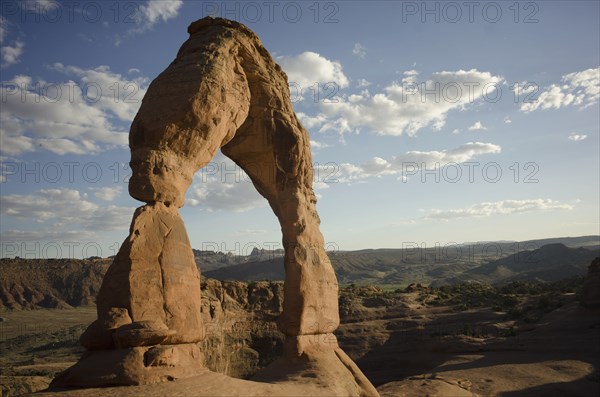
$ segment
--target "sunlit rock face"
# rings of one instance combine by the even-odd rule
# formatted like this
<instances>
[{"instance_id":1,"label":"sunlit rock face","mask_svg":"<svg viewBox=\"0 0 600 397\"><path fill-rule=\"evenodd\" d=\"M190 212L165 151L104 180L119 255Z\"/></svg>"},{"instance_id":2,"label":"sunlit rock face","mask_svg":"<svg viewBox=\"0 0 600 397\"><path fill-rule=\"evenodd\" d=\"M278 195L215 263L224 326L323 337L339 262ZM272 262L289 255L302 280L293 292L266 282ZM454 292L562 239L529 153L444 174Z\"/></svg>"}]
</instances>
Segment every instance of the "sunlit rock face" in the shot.
<instances>
[{"instance_id":1,"label":"sunlit rock face","mask_svg":"<svg viewBox=\"0 0 600 397\"><path fill-rule=\"evenodd\" d=\"M147 204L135 211L128 237L105 276L98 298L98 318L82 336L82 343L90 352L80 362L55 379L53 386L131 385L161 382L194 375L204 371L202 353L198 346L205 333L200 311L199 278L186 231L178 212L195 172L208 163L220 149L248 174L259 193L266 198L280 223L285 251L285 279L282 308L277 324L285 339L282 357L254 376L262 381L320 385L335 395L377 395L376 390L352 361L339 347L333 332L339 325L337 280L324 247L312 184L313 174L309 137L293 111L286 75L274 61L255 34L242 24L224 19L207 17L191 24L188 29L190 36L180 49L175 60L150 85L130 129L131 164L129 195Z\"/></svg>"}]
</instances>

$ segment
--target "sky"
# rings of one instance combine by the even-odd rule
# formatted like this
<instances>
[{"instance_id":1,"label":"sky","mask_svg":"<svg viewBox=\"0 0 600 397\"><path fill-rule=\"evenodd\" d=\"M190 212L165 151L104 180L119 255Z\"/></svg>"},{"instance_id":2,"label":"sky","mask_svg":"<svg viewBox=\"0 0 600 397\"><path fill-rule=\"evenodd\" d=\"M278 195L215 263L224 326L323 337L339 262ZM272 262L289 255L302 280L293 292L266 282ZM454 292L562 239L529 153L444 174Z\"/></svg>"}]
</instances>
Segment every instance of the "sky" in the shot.
<instances>
[{"instance_id":1,"label":"sky","mask_svg":"<svg viewBox=\"0 0 600 397\"><path fill-rule=\"evenodd\" d=\"M135 208L144 204L128 196L128 130L150 82L168 66L187 37L188 24L209 15L238 20L257 33L266 48L287 73L295 111L310 135L319 215L327 250L415 247L498 240L517 240L599 234L600 84L600 10L598 1L449 2L373 1L274 1L270 2L144 1L97 1L9 0L1 2L0 31L0 164L0 257L52 258L114 255L125 238ZM280 229L275 216L243 172L221 153L194 178L181 211L193 248L248 255L254 247L269 249L282 248Z\"/></svg>"}]
</instances>

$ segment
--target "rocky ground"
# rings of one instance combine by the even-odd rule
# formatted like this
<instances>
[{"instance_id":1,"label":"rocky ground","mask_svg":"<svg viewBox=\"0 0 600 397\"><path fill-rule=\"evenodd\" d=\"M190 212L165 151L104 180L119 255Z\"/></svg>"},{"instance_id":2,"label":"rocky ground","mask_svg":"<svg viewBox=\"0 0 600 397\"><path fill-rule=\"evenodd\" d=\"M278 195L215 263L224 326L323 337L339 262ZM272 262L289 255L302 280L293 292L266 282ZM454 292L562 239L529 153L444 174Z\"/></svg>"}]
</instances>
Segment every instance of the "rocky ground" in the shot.
<instances>
[{"instance_id":1,"label":"rocky ground","mask_svg":"<svg viewBox=\"0 0 600 397\"><path fill-rule=\"evenodd\" d=\"M378 388L382 396L413 396L426 395L453 396L470 395L493 396L534 396L547 395L594 396L600 393L600 375L598 371L600 358L600 311L583 308L576 300L576 295L570 291L536 295L516 295L513 310L483 301L479 307L450 306L430 302L426 291L404 294L404 308L371 318L342 324L339 331L344 347ZM469 300L468 296L463 295L463 300Z\"/></svg>"},{"instance_id":2,"label":"rocky ground","mask_svg":"<svg viewBox=\"0 0 600 397\"><path fill-rule=\"evenodd\" d=\"M586 279L579 277L552 283L517 282L501 287L472 283L436 288L414 285L394 290L373 286L349 286L341 289L339 301L342 324L336 332L340 344L384 396L438 395L442 396L481 395L515 396L560 395L595 396L600 394L600 311L597 307L599 263L595 263ZM44 389L54 375L73 364L83 352L78 342L79 336L96 315L92 297L106 265L104 259L78 265L68 261L59 261L49 264L24 264L30 278L19 276L23 263L11 262L2 275L3 308L0 312L0 382L3 397ZM249 378L280 355L283 338L274 324L282 306L282 283L265 281L249 283L202 279L202 316L207 329L207 338L201 343L207 367L216 372L238 378ZM29 288L13 282L21 279L28 281ZM247 383L240 383L241 390L251 393ZM586 308L581 305L580 299L593 304ZM81 282L80 278L92 278L91 282ZM86 288L74 288L80 282ZM202 382L218 381L210 377Z\"/></svg>"},{"instance_id":3,"label":"rocky ground","mask_svg":"<svg viewBox=\"0 0 600 397\"><path fill-rule=\"evenodd\" d=\"M261 282L248 284L240 282L220 282L216 280L206 279L202 282L202 315L208 336L201 344L207 367L214 371L241 378L250 376L280 355L283 336L276 328L275 319L281 311L282 293L282 283ZM84 351L78 341L80 335L96 317L95 305L54 309L20 310L4 310L0 312L0 382L2 392L9 396L45 388L56 374L75 363Z\"/></svg>"},{"instance_id":4,"label":"rocky ground","mask_svg":"<svg viewBox=\"0 0 600 397\"><path fill-rule=\"evenodd\" d=\"M596 396L600 394L600 310L582 306L578 300L582 296L587 299L594 286L581 293L582 277L547 284L515 283L500 288L474 283L432 289L414 284L405 289L387 290L373 286L352 286L342 289L340 296L342 324L336 332L341 346L366 374L383 396L410 396L431 395L450 396L473 395L523 396L556 395ZM276 329L274 321L281 309L283 284L276 282L222 282L204 278L202 286L202 315L207 328L207 338L202 344L207 367L216 372L239 378L247 378L274 360L281 352L282 335ZM0 314L0 383L5 396L43 389L54 375L74 363L83 351L77 341L79 335L95 317L95 306L87 305L55 309L3 310ZM73 301L58 290L54 297L63 301ZM149 389L138 393L157 395L159 389ZM23 292L23 298L38 296L35 291ZM240 383L240 388L250 394L249 384ZM203 382L219 382L211 377Z\"/></svg>"}]
</instances>

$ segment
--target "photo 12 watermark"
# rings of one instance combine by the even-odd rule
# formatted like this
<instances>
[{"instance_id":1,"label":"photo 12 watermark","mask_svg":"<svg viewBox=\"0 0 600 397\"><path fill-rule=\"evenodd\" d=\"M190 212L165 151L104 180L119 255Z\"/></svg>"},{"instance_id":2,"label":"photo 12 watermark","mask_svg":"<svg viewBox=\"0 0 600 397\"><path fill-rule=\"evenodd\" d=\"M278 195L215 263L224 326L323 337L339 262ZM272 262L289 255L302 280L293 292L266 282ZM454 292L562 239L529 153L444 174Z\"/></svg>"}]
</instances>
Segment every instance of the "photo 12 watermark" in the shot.
<instances>
[{"instance_id":1,"label":"photo 12 watermark","mask_svg":"<svg viewBox=\"0 0 600 397\"><path fill-rule=\"evenodd\" d=\"M140 24L147 13L148 1L59 1L55 0L31 1L3 0L1 4L0 12L3 17L13 19L23 24L38 23L87 23ZM238 21L245 24L250 24L262 22L271 23L296 23L305 22L319 24L334 24L339 23L341 2L329 1L197 1L189 3L199 8L198 19L209 16L225 18Z\"/></svg>"},{"instance_id":2,"label":"photo 12 watermark","mask_svg":"<svg viewBox=\"0 0 600 397\"><path fill-rule=\"evenodd\" d=\"M4 238L0 243L0 258L9 258L25 260L32 259L48 260L66 258L97 259L113 257L119 252L122 242L103 243L98 241L12 241ZM300 245L292 243L285 245L280 241L203 241L198 248L193 249L194 256L198 259L201 267L202 260L222 260L226 258L236 258L242 261L272 261L284 257L286 251L291 252ZM323 246L317 245L304 244L300 247L307 252L319 253L324 249L331 254L341 251L339 245L334 241L326 241Z\"/></svg>"},{"instance_id":3,"label":"photo 12 watermark","mask_svg":"<svg viewBox=\"0 0 600 397\"><path fill-rule=\"evenodd\" d=\"M539 252L537 251L540 247L536 242L513 242L509 243L495 242L482 242L464 243L450 242L446 243L436 242L432 244L424 242L402 242L400 254L402 262L411 263L440 263L493 261L502 258L506 258L510 257L513 263L535 263L539 262Z\"/></svg>"},{"instance_id":4,"label":"photo 12 watermark","mask_svg":"<svg viewBox=\"0 0 600 397\"><path fill-rule=\"evenodd\" d=\"M539 23L540 3L532 1L438 1L402 1L401 18L402 23L414 22L427 23L474 23L478 22L493 23L508 21L515 23Z\"/></svg>"}]
</instances>

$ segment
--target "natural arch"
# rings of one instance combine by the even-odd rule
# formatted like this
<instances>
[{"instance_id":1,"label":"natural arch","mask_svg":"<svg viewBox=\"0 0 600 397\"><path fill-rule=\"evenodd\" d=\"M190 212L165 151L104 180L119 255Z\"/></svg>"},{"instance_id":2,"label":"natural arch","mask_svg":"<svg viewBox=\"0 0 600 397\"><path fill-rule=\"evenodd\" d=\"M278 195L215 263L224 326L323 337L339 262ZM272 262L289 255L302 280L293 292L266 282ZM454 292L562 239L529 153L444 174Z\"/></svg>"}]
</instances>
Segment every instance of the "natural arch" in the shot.
<instances>
[{"instance_id":1,"label":"natural arch","mask_svg":"<svg viewBox=\"0 0 600 397\"><path fill-rule=\"evenodd\" d=\"M111 371L82 380L81 369L94 364L92 359L84 359L56 380L55 386L153 383L175 377L193 376L201 367L201 354L195 344L205 336L200 317L199 277L185 228L178 212L194 174L211 160L219 149L247 173L260 194L267 199L281 226L285 251L285 273L283 312L278 321L279 328L286 336L283 361L259 376L270 381L293 378L295 372L310 371L318 373L314 382L333 383L326 386L344 395L377 395L375 389L339 347L332 332L339 326L337 281L324 247L312 184L313 172L308 134L296 117L290 99L287 78L252 31L237 22L209 17L193 23L188 29L190 37L181 47L175 60L150 85L130 130L131 165L133 173L129 183L130 196L148 204L134 213L130 234L105 277L98 299L98 318L82 336L83 346L128 371Z\"/></svg>"}]
</instances>

